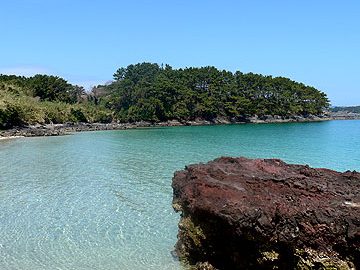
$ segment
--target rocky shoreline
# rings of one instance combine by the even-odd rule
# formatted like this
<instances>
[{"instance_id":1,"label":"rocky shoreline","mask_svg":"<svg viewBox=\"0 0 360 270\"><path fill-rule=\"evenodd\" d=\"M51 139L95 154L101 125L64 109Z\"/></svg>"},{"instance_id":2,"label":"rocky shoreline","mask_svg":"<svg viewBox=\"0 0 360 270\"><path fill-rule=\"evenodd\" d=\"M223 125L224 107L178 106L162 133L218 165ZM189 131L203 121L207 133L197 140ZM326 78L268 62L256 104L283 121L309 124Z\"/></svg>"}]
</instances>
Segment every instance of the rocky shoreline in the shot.
<instances>
[{"instance_id":1,"label":"rocky shoreline","mask_svg":"<svg viewBox=\"0 0 360 270\"><path fill-rule=\"evenodd\" d=\"M139 128L159 127L176 126L188 126L211 125L236 124L253 123L261 124L262 123L278 123L301 122L310 122L334 120L355 119L360 119L360 115L348 115L341 113L343 114L317 116L313 115L306 116L299 116L285 117L268 115L259 117L258 116L233 118L217 118L210 121L202 119L196 119L192 121L184 121L172 120L164 122L150 122L144 121L129 123L76 123L54 124L41 124L10 128L12 129L0 130L0 139L8 138L21 137L50 136L68 135L76 132L87 131L114 130L121 130Z\"/></svg>"},{"instance_id":2,"label":"rocky shoreline","mask_svg":"<svg viewBox=\"0 0 360 270\"><path fill-rule=\"evenodd\" d=\"M175 173L172 184L173 190L173 208L181 213L177 243L175 249L178 256L197 269L207 270L216 269L226 270L247 269L260 269L335 270L333 269L350 270L360 269L360 173L349 171L342 173L327 169L315 169L308 166L287 164L279 159L255 159L222 157L206 164L189 165L183 170Z\"/></svg>"},{"instance_id":3,"label":"rocky shoreline","mask_svg":"<svg viewBox=\"0 0 360 270\"><path fill-rule=\"evenodd\" d=\"M360 119L360 115L359 113L355 113L347 111L339 111L337 112L331 112L329 116L333 119L336 120L355 120Z\"/></svg>"}]
</instances>

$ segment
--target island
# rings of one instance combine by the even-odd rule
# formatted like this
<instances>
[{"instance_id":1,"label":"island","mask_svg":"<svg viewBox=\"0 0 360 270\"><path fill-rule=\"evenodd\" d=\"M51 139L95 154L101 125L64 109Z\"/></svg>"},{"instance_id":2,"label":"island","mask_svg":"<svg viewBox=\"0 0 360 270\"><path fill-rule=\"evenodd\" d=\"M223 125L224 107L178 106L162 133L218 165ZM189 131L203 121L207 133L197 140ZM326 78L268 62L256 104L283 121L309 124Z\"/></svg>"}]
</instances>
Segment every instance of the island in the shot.
<instances>
[{"instance_id":1,"label":"island","mask_svg":"<svg viewBox=\"0 0 360 270\"><path fill-rule=\"evenodd\" d=\"M11 75L0 75L0 130L6 130L3 135L37 136L50 135L61 135L69 132L85 130L117 129L152 126L191 125L239 123L291 122L328 120L329 101L325 93L313 87L282 77L275 77L258 74L220 70L212 66L183 68L175 69L168 65L152 63L138 63L117 69L113 76L113 80L106 84L93 87L90 91L86 91L82 86L74 85L57 76L39 74L31 77Z\"/></svg>"}]
</instances>

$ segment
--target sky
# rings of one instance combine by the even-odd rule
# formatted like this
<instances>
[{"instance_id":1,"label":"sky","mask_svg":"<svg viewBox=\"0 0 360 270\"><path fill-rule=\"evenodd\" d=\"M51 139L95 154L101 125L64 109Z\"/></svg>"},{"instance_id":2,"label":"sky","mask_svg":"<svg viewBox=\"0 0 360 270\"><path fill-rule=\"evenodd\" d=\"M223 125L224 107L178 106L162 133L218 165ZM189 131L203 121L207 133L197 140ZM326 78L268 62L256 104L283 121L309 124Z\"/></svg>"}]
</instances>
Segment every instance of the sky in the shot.
<instances>
[{"instance_id":1,"label":"sky","mask_svg":"<svg viewBox=\"0 0 360 270\"><path fill-rule=\"evenodd\" d=\"M112 0L0 0L0 73L29 76L40 73L60 76L72 83L82 85L87 88L110 81L114 72L121 67L141 62L149 62L169 64L175 68L211 66L232 71L252 72L275 76L284 76L314 87L326 93L333 105L360 105L360 1L356 0L245 0L136 0L130 1Z\"/></svg>"}]
</instances>

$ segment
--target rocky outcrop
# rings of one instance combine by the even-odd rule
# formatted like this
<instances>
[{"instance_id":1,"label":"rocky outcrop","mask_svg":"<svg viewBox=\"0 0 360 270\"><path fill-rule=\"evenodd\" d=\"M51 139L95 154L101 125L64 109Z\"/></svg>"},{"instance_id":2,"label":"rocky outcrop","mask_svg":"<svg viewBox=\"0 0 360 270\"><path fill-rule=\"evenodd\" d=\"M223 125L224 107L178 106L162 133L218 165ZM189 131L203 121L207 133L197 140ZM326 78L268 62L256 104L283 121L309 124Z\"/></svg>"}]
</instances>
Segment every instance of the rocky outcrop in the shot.
<instances>
[{"instance_id":1,"label":"rocky outcrop","mask_svg":"<svg viewBox=\"0 0 360 270\"><path fill-rule=\"evenodd\" d=\"M0 138L14 137L52 136L67 135L75 132L86 131L113 130L118 130L139 128L156 127L183 126L217 125L232 124L257 123L257 124L264 123L276 123L299 122L311 122L332 120L326 115L322 115L316 116L312 115L302 116L291 116L287 117L267 115L261 116L253 115L255 116L243 116L228 118L230 117L219 117L209 120L198 118L191 120L184 121L170 120L163 122L154 122L144 121L125 123L111 122L113 123L70 123L72 122L61 124L38 124L26 126L20 126L2 130L0 129Z\"/></svg>"},{"instance_id":2,"label":"rocky outcrop","mask_svg":"<svg viewBox=\"0 0 360 270\"><path fill-rule=\"evenodd\" d=\"M289 165L278 159L252 159L223 157L208 163L188 166L182 171L176 172L172 183L174 195L173 202L174 209L181 212L181 219L179 225L178 241L175 248L179 257L192 265L197 265L198 269L360 269L360 173L349 171L342 173L327 169L316 169L301 165Z\"/></svg>"},{"instance_id":3,"label":"rocky outcrop","mask_svg":"<svg viewBox=\"0 0 360 270\"><path fill-rule=\"evenodd\" d=\"M120 130L138 128L154 127L152 123L144 121L140 122L128 123L76 123L54 124L48 124L40 125L40 124L28 126L19 127L15 127L11 129L4 130L0 130L0 137L6 137L17 136L24 137L47 136L53 136L66 135L71 134L76 132L87 131L113 130ZM171 126L172 122L167 122L162 125L165 126Z\"/></svg>"},{"instance_id":4,"label":"rocky outcrop","mask_svg":"<svg viewBox=\"0 0 360 270\"><path fill-rule=\"evenodd\" d=\"M337 120L359 120L360 118L360 113L351 112L347 111L338 111L334 112L330 112L329 115L332 119Z\"/></svg>"}]
</instances>

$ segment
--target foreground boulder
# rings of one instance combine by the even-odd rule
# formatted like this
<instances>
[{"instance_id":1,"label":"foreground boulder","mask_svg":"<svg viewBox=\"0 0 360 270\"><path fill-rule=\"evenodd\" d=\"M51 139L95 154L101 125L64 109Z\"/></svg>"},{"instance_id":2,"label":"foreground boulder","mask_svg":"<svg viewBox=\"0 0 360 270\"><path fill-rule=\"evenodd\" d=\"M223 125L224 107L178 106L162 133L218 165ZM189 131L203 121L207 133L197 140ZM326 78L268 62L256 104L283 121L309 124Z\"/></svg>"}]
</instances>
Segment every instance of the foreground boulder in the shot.
<instances>
[{"instance_id":1,"label":"foreground boulder","mask_svg":"<svg viewBox=\"0 0 360 270\"><path fill-rule=\"evenodd\" d=\"M347 171L342 173L326 169L316 169L301 165L289 165L278 159L251 159L222 157L206 164L190 165L182 171L176 172L172 183L174 195L173 202L174 209L181 212L181 219L179 225L178 241L175 248L178 256L192 265L197 265L198 269L360 269L360 173Z\"/></svg>"}]
</instances>

